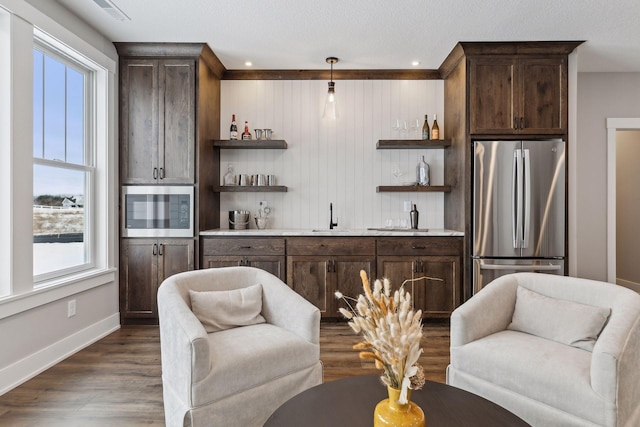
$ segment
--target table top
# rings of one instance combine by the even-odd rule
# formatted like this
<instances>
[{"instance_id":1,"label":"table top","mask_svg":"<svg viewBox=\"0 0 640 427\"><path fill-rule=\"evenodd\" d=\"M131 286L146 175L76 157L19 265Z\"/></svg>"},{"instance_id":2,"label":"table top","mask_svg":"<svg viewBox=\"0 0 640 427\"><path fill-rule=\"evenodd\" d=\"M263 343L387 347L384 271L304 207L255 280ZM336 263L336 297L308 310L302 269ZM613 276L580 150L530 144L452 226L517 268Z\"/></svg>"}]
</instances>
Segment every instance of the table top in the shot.
<instances>
[{"instance_id":1,"label":"table top","mask_svg":"<svg viewBox=\"0 0 640 427\"><path fill-rule=\"evenodd\" d=\"M286 427L290 426L321 427L331 426L368 427L373 426L373 414L376 404L387 397L387 391L378 376L355 376L318 385L295 396L278 408L266 422L265 427ZM529 425L515 415L503 408L481 397L458 388L435 382L427 381L423 389L412 392L411 400L420 406L424 413L427 426L432 427L449 426L468 427L516 427Z\"/></svg>"}]
</instances>

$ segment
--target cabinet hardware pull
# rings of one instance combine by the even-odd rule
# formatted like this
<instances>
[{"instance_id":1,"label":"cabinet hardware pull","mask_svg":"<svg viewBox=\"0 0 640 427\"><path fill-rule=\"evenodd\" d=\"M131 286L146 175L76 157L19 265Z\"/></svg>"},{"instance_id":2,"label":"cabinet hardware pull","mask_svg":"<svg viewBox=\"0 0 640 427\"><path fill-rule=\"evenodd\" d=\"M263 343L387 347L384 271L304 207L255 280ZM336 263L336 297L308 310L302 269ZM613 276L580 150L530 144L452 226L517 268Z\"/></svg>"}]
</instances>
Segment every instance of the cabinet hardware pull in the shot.
<instances>
[{"instance_id":1,"label":"cabinet hardware pull","mask_svg":"<svg viewBox=\"0 0 640 427\"><path fill-rule=\"evenodd\" d=\"M327 263L327 273L330 273L331 271L331 265L332 261L330 260L328 260Z\"/></svg>"},{"instance_id":2,"label":"cabinet hardware pull","mask_svg":"<svg viewBox=\"0 0 640 427\"><path fill-rule=\"evenodd\" d=\"M153 179L158 179L158 168L154 167L153 170Z\"/></svg>"},{"instance_id":3,"label":"cabinet hardware pull","mask_svg":"<svg viewBox=\"0 0 640 427\"><path fill-rule=\"evenodd\" d=\"M337 271L337 264L335 260L332 261L333 267L333 272L336 273Z\"/></svg>"},{"instance_id":4,"label":"cabinet hardware pull","mask_svg":"<svg viewBox=\"0 0 640 427\"><path fill-rule=\"evenodd\" d=\"M159 246L158 255L163 256L163 244L160 244Z\"/></svg>"},{"instance_id":5,"label":"cabinet hardware pull","mask_svg":"<svg viewBox=\"0 0 640 427\"><path fill-rule=\"evenodd\" d=\"M518 128L518 117L514 117L514 123L513 128L517 130Z\"/></svg>"},{"instance_id":6,"label":"cabinet hardware pull","mask_svg":"<svg viewBox=\"0 0 640 427\"><path fill-rule=\"evenodd\" d=\"M424 246L420 246L412 245L412 249L418 250L419 249L426 249L426 247Z\"/></svg>"},{"instance_id":7,"label":"cabinet hardware pull","mask_svg":"<svg viewBox=\"0 0 640 427\"><path fill-rule=\"evenodd\" d=\"M164 168L160 168L160 173L159 175L160 179L164 179L165 175L164 172Z\"/></svg>"},{"instance_id":8,"label":"cabinet hardware pull","mask_svg":"<svg viewBox=\"0 0 640 427\"><path fill-rule=\"evenodd\" d=\"M157 254L157 249L158 251L157 244L154 243L153 246L152 252L153 256L156 256Z\"/></svg>"},{"instance_id":9,"label":"cabinet hardware pull","mask_svg":"<svg viewBox=\"0 0 640 427\"><path fill-rule=\"evenodd\" d=\"M250 249L253 247L251 246L240 246L240 249Z\"/></svg>"},{"instance_id":10,"label":"cabinet hardware pull","mask_svg":"<svg viewBox=\"0 0 640 427\"><path fill-rule=\"evenodd\" d=\"M525 118L523 117L521 117L520 122L520 129L524 129L525 127Z\"/></svg>"}]
</instances>

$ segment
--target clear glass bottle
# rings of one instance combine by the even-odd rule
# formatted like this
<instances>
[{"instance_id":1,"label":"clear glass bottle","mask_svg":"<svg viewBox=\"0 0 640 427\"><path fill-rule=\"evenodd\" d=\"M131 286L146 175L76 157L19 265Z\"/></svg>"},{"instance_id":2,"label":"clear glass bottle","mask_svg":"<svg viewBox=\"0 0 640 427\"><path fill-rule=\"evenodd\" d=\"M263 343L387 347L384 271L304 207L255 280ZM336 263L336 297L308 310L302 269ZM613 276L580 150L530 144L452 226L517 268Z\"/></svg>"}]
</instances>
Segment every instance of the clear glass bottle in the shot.
<instances>
[{"instance_id":1,"label":"clear glass bottle","mask_svg":"<svg viewBox=\"0 0 640 427\"><path fill-rule=\"evenodd\" d=\"M223 177L223 185L226 186L230 186L235 185L234 177L234 173L232 164L228 164L228 169L224 176Z\"/></svg>"},{"instance_id":2,"label":"clear glass bottle","mask_svg":"<svg viewBox=\"0 0 640 427\"><path fill-rule=\"evenodd\" d=\"M429 186L429 166L426 162L423 155L416 168L416 181L418 185L425 186Z\"/></svg>"}]
</instances>

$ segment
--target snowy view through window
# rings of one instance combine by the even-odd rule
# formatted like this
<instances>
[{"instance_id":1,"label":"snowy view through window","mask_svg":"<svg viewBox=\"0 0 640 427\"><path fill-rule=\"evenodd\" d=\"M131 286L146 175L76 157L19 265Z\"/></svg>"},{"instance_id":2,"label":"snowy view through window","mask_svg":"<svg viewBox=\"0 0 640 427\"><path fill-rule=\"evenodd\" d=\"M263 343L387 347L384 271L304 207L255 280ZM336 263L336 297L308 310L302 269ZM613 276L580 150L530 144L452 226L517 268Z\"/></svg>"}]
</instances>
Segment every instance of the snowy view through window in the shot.
<instances>
[{"instance_id":1,"label":"snowy view through window","mask_svg":"<svg viewBox=\"0 0 640 427\"><path fill-rule=\"evenodd\" d=\"M85 104L85 72L44 49L36 48L34 52L34 137L33 141L34 157L33 182L33 263L35 276L81 266L87 263L87 223L85 209L86 190L90 177L85 146L86 125Z\"/></svg>"}]
</instances>

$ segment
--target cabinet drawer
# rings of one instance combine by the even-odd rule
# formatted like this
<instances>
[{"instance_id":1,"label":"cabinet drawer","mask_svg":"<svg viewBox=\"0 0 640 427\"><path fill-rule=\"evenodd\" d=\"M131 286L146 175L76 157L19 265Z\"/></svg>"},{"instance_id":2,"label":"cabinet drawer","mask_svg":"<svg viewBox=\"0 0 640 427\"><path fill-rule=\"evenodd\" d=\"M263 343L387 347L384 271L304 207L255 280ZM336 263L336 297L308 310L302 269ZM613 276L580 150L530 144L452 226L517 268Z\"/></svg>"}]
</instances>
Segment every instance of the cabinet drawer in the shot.
<instances>
[{"instance_id":1,"label":"cabinet drawer","mask_svg":"<svg viewBox=\"0 0 640 427\"><path fill-rule=\"evenodd\" d=\"M375 255L375 241L373 238L351 237L346 236L342 237L311 237L291 238L287 240L287 255L328 255L332 256L337 255Z\"/></svg>"},{"instance_id":2,"label":"cabinet drawer","mask_svg":"<svg viewBox=\"0 0 640 427\"><path fill-rule=\"evenodd\" d=\"M376 241L378 255L400 255L404 256L409 255L462 255L462 237L389 237L387 238L378 238Z\"/></svg>"},{"instance_id":3,"label":"cabinet drawer","mask_svg":"<svg viewBox=\"0 0 640 427\"><path fill-rule=\"evenodd\" d=\"M236 238L202 238L202 255L207 256L212 255L285 255L285 243L284 239L278 238L251 238L240 237Z\"/></svg>"}]
</instances>

